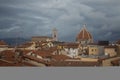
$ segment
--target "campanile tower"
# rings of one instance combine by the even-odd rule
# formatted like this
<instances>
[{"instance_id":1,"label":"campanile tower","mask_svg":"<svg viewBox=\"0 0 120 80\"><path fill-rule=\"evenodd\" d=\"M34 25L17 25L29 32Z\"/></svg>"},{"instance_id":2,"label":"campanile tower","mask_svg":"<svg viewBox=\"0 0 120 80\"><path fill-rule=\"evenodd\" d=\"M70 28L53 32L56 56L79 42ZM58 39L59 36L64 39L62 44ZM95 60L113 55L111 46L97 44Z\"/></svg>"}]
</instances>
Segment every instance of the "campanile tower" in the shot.
<instances>
[{"instance_id":1,"label":"campanile tower","mask_svg":"<svg viewBox=\"0 0 120 80\"><path fill-rule=\"evenodd\" d=\"M58 41L58 32L56 28L53 28L52 33L53 42L54 41Z\"/></svg>"}]
</instances>

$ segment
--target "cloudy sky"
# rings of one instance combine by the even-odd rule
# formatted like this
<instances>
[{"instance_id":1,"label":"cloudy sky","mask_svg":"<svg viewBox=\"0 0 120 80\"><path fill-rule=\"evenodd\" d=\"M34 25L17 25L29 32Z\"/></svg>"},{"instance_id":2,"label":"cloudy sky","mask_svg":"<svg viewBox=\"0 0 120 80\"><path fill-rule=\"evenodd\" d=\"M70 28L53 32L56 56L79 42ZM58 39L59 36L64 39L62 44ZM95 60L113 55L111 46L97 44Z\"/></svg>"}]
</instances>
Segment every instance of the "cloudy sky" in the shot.
<instances>
[{"instance_id":1,"label":"cloudy sky","mask_svg":"<svg viewBox=\"0 0 120 80\"><path fill-rule=\"evenodd\" d=\"M57 28L58 30L58 35L60 40L65 41L74 41L76 37L83 25L83 24L87 24L87 28L89 32L91 32L95 40L115 40L120 39L120 0L0 0L0 38L11 37L18 37L16 36L23 37L29 37L37 35L41 36L51 36L51 32L52 28Z\"/></svg>"}]
</instances>

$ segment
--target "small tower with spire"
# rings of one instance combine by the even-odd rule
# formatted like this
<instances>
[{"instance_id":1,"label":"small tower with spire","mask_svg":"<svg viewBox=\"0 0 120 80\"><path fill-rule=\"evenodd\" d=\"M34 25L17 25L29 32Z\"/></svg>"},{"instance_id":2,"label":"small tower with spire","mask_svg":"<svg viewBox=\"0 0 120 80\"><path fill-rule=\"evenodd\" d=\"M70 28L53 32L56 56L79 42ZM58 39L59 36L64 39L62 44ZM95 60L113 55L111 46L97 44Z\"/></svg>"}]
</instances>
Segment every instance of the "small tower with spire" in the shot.
<instances>
[{"instance_id":1,"label":"small tower with spire","mask_svg":"<svg viewBox=\"0 0 120 80\"><path fill-rule=\"evenodd\" d=\"M52 33L53 42L54 41L58 41L58 32L56 28L53 28Z\"/></svg>"}]
</instances>

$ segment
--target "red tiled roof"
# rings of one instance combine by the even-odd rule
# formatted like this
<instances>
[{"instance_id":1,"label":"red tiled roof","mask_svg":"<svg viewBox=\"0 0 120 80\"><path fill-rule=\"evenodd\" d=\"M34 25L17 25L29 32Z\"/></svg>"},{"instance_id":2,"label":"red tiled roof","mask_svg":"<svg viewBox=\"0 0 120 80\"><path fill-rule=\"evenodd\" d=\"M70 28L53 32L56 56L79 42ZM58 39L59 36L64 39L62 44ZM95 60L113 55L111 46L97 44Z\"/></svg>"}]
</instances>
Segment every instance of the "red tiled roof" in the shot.
<instances>
[{"instance_id":1,"label":"red tiled roof","mask_svg":"<svg viewBox=\"0 0 120 80\"><path fill-rule=\"evenodd\" d=\"M14 61L14 57L15 53L13 50L4 50L6 51L2 51L0 54L4 56L4 59L10 61Z\"/></svg>"},{"instance_id":2,"label":"red tiled roof","mask_svg":"<svg viewBox=\"0 0 120 80\"><path fill-rule=\"evenodd\" d=\"M49 57L47 56L52 56L52 52L43 50L41 51L40 49L39 51L35 51L34 54L36 54L44 58Z\"/></svg>"},{"instance_id":3,"label":"red tiled roof","mask_svg":"<svg viewBox=\"0 0 120 80\"><path fill-rule=\"evenodd\" d=\"M2 40L0 41L0 45L7 45L7 43Z\"/></svg>"},{"instance_id":4,"label":"red tiled roof","mask_svg":"<svg viewBox=\"0 0 120 80\"><path fill-rule=\"evenodd\" d=\"M115 60L111 61L111 63L115 66L119 66L120 62L120 59Z\"/></svg>"},{"instance_id":5,"label":"red tiled roof","mask_svg":"<svg viewBox=\"0 0 120 80\"><path fill-rule=\"evenodd\" d=\"M15 53L14 50L5 50L1 52L0 53L0 54L4 54L8 56L14 55L13 54ZM11 54L12 55L10 55L10 54Z\"/></svg>"},{"instance_id":6,"label":"red tiled roof","mask_svg":"<svg viewBox=\"0 0 120 80\"><path fill-rule=\"evenodd\" d=\"M87 45L99 45L96 43L90 43Z\"/></svg>"},{"instance_id":7,"label":"red tiled roof","mask_svg":"<svg viewBox=\"0 0 120 80\"><path fill-rule=\"evenodd\" d=\"M17 47L20 48L26 48L31 46L32 45L34 44L30 42L28 42L23 44L22 44Z\"/></svg>"},{"instance_id":8,"label":"red tiled roof","mask_svg":"<svg viewBox=\"0 0 120 80\"><path fill-rule=\"evenodd\" d=\"M23 63L16 63L12 62L10 63L6 61L2 60L0 60L0 66L7 67L14 66L19 67L30 66L34 66L35 68L36 65L25 62Z\"/></svg>"},{"instance_id":9,"label":"red tiled roof","mask_svg":"<svg viewBox=\"0 0 120 80\"><path fill-rule=\"evenodd\" d=\"M48 50L52 52L56 51L57 49L57 47L50 47Z\"/></svg>"},{"instance_id":10,"label":"red tiled roof","mask_svg":"<svg viewBox=\"0 0 120 80\"><path fill-rule=\"evenodd\" d=\"M61 61L62 59L62 61L67 59L71 59L71 58L65 55L61 55L63 54L59 55L54 55L53 54L52 59L58 60L56 61Z\"/></svg>"},{"instance_id":11,"label":"red tiled roof","mask_svg":"<svg viewBox=\"0 0 120 80\"><path fill-rule=\"evenodd\" d=\"M44 57L51 56L52 56L52 53L58 49L56 47L52 47L50 48L39 50L22 50L24 54L25 55L30 52L33 52L31 53L36 54L44 58Z\"/></svg>"},{"instance_id":12,"label":"red tiled roof","mask_svg":"<svg viewBox=\"0 0 120 80\"><path fill-rule=\"evenodd\" d=\"M1 55L5 56L1 59L0 60L0 66L35 66L35 65L28 63L24 62L24 63L20 61L21 62L15 63L15 57L14 59L15 55L15 52L12 50L4 50L6 51L2 51L0 54ZM23 58L22 57L22 59L23 59Z\"/></svg>"},{"instance_id":13,"label":"red tiled roof","mask_svg":"<svg viewBox=\"0 0 120 80\"><path fill-rule=\"evenodd\" d=\"M30 52L33 52L35 50L22 50L24 55L25 55Z\"/></svg>"},{"instance_id":14,"label":"red tiled roof","mask_svg":"<svg viewBox=\"0 0 120 80\"><path fill-rule=\"evenodd\" d=\"M92 34L91 36L90 31L89 33L85 27L84 27L77 36L77 40L81 40L92 39Z\"/></svg>"},{"instance_id":15,"label":"red tiled roof","mask_svg":"<svg viewBox=\"0 0 120 80\"><path fill-rule=\"evenodd\" d=\"M117 48L117 46L105 46L105 48Z\"/></svg>"},{"instance_id":16,"label":"red tiled roof","mask_svg":"<svg viewBox=\"0 0 120 80\"><path fill-rule=\"evenodd\" d=\"M24 58L27 58L33 60L37 62L42 63L46 65L50 65L50 63L38 58L32 56L24 55Z\"/></svg>"},{"instance_id":17,"label":"red tiled roof","mask_svg":"<svg viewBox=\"0 0 120 80\"><path fill-rule=\"evenodd\" d=\"M79 44L77 43L64 43L59 46L64 46L66 48L78 48Z\"/></svg>"},{"instance_id":18,"label":"red tiled roof","mask_svg":"<svg viewBox=\"0 0 120 80\"><path fill-rule=\"evenodd\" d=\"M48 42L44 41L46 42L40 41L42 42L35 42L36 46L38 47L42 47L48 44Z\"/></svg>"}]
</instances>

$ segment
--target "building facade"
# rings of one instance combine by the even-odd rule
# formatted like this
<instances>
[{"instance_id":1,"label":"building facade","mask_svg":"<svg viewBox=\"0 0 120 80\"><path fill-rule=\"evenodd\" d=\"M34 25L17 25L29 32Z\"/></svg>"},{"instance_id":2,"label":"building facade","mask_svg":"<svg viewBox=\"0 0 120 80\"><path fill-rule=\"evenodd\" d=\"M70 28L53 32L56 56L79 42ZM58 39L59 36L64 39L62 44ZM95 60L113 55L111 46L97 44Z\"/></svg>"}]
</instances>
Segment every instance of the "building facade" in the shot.
<instances>
[{"instance_id":1,"label":"building facade","mask_svg":"<svg viewBox=\"0 0 120 80\"><path fill-rule=\"evenodd\" d=\"M88 54L91 55L104 55L104 46L94 45L88 45Z\"/></svg>"}]
</instances>

